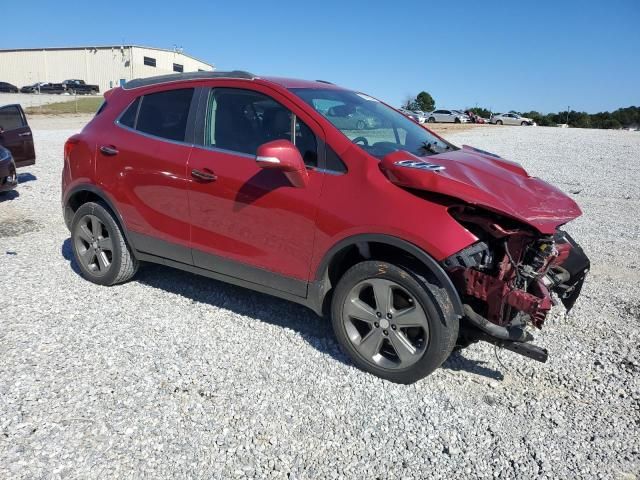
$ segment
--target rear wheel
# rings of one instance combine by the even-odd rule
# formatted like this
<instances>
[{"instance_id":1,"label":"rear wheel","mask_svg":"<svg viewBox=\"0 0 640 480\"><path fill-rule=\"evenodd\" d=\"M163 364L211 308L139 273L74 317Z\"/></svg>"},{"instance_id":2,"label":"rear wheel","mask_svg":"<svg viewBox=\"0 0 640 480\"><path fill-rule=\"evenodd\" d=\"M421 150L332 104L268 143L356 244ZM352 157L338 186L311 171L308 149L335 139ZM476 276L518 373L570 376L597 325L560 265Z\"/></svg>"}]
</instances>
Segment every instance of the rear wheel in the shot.
<instances>
[{"instance_id":1,"label":"rear wheel","mask_svg":"<svg viewBox=\"0 0 640 480\"><path fill-rule=\"evenodd\" d=\"M431 284L422 276L410 268L380 261L364 261L349 269L339 281L332 302L332 322L334 331L341 346L359 368L396 383L412 383L428 375L443 363L452 351L458 335L458 319L453 310L450 300L444 291Z\"/></svg>"},{"instance_id":2,"label":"rear wheel","mask_svg":"<svg viewBox=\"0 0 640 480\"><path fill-rule=\"evenodd\" d=\"M83 277L91 282L102 285L112 285L128 281L137 272L138 262L127 244L120 228L110 211L100 203L88 202L79 207L74 216L71 229L72 235L72 246L75 258L79 266Z\"/></svg>"}]
</instances>

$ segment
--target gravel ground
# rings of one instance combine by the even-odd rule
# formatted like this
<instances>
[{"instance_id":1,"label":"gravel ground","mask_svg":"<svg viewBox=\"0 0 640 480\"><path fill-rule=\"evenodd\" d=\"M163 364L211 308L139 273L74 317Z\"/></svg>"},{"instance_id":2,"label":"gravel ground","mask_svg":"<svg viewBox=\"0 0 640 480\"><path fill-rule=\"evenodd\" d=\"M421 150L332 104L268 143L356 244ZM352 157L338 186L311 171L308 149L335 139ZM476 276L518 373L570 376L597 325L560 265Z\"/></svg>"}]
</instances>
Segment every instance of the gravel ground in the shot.
<instances>
[{"instance_id":1,"label":"gravel ground","mask_svg":"<svg viewBox=\"0 0 640 480\"><path fill-rule=\"evenodd\" d=\"M63 141L73 130L35 128L39 164L22 171L19 192L0 202L0 357L0 469L4 478L175 478L453 478L636 478L640 473L640 359L638 354L640 303L640 133L510 127L468 130L449 137L457 144L468 143L522 162L531 172L553 182L578 200L586 214L567 228L591 256L593 269L578 304L567 318L558 306L536 341L550 350L550 361L543 365L480 343L453 356L429 378L410 386L391 384L355 369L339 350L327 323L302 307L256 293L159 266L146 266L130 284L107 288L93 285L79 278L58 203Z\"/></svg>"}]
</instances>

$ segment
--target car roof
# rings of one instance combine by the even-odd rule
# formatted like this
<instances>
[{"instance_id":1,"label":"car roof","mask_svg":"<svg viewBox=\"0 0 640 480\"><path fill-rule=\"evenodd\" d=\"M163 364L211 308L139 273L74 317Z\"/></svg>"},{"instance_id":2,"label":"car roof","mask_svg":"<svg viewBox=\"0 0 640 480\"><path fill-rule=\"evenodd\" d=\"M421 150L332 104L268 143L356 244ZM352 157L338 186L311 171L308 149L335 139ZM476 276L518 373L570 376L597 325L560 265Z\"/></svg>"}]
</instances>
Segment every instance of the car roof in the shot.
<instances>
[{"instance_id":1,"label":"car roof","mask_svg":"<svg viewBox=\"0 0 640 480\"><path fill-rule=\"evenodd\" d=\"M343 89L327 81L320 80L312 81L280 77L259 77L249 72L240 70L233 71L193 72L169 74L151 77L134 79L127 82L121 87L125 90L130 90L143 87L171 83L194 80L225 79L259 80L276 84L287 89L292 88L318 88Z\"/></svg>"},{"instance_id":2,"label":"car roof","mask_svg":"<svg viewBox=\"0 0 640 480\"><path fill-rule=\"evenodd\" d=\"M259 77L259 79L280 85L281 86L288 89L293 88L307 88L336 89L343 90L343 88L324 80L306 80L281 77L273 77L269 76L267 77Z\"/></svg>"}]
</instances>

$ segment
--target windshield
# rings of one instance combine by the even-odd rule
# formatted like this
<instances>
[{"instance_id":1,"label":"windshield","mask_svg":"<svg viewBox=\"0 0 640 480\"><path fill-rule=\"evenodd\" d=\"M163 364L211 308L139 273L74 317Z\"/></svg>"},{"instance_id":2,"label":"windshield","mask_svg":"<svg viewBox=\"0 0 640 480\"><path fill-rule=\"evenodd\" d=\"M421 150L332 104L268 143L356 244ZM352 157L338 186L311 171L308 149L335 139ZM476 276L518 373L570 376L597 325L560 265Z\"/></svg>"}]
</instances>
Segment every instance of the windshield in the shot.
<instances>
[{"instance_id":1,"label":"windshield","mask_svg":"<svg viewBox=\"0 0 640 480\"><path fill-rule=\"evenodd\" d=\"M322 115L354 143L370 154L380 159L392 152L403 150L418 156L426 156L457 149L454 146L440 139L405 116L373 98L363 94L345 90L296 88L290 90Z\"/></svg>"}]
</instances>

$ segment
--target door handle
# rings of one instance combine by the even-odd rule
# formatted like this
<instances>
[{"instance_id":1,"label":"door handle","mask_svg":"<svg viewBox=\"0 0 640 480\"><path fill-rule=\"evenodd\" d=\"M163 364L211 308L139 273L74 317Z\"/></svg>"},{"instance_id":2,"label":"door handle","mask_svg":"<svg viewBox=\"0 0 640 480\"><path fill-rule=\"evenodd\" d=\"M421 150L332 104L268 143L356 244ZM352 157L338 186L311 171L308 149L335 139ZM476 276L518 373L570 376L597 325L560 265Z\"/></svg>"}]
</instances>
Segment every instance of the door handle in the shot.
<instances>
[{"instance_id":1,"label":"door handle","mask_svg":"<svg viewBox=\"0 0 640 480\"><path fill-rule=\"evenodd\" d=\"M25 137L30 136L33 134L30 132L23 132L25 133L21 133L17 136L21 137Z\"/></svg>"},{"instance_id":2,"label":"door handle","mask_svg":"<svg viewBox=\"0 0 640 480\"><path fill-rule=\"evenodd\" d=\"M115 147L111 146L102 146L101 145L100 150L104 155L109 156L114 156L118 154L119 153L117 149Z\"/></svg>"},{"instance_id":3,"label":"door handle","mask_svg":"<svg viewBox=\"0 0 640 480\"><path fill-rule=\"evenodd\" d=\"M192 169L191 171L191 175L195 178L202 181L207 182L211 182L216 180L217 176L211 172L207 172L198 170L196 169Z\"/></svg>"}]
</instances>

